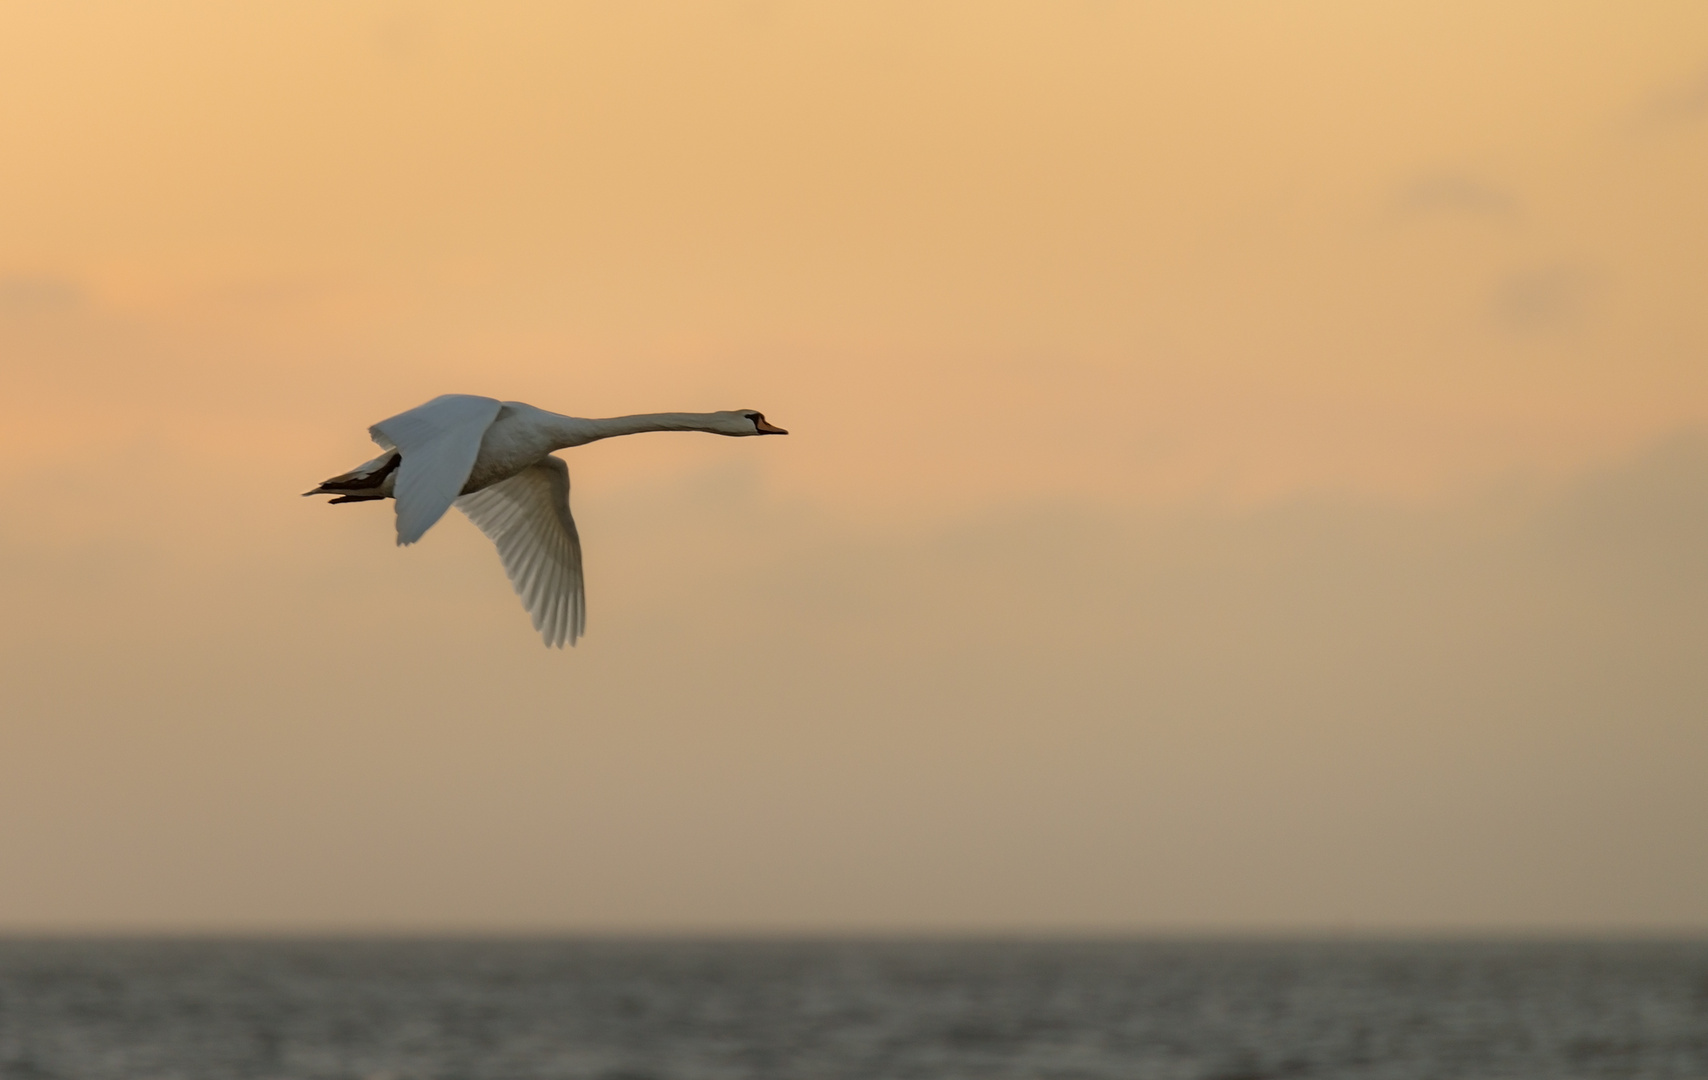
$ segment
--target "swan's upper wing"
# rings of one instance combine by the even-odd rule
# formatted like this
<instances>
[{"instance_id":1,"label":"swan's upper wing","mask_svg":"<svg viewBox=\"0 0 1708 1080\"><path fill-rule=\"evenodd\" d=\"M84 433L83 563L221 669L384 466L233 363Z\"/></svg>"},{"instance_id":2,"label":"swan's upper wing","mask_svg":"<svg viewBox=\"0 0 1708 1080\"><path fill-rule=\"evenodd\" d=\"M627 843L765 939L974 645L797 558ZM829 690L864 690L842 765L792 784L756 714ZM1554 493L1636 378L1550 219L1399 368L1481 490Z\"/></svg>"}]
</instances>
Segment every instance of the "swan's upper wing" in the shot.
<instances>
[{"instance_id":1,"label":"swan's upper wing","mask_svg":"<svg viewBox=\"0 0 1708 1080\"><path fill-rule=\"evenodd\" d=\"M567 466L557 457L548 456L514 476L456 500L456 504L497 546L505 571L548 646L573 645L585 628L585 605L580 542L568 505L569 481Z\"/></svg>"},{"instance_id":2,"label":"swan's upper wing","mask_svg":"<svg viewBox=\"0 0 1708 1080\"><path fill-rule=\"evenodd\" d=\"M416 542L449 509L469 477L485 432L498 414L502 404L495 399L468 395L445 395L371 426L370 435L383 449L397 448L403 456L395 486L397 543L404 546Z\"/></svg>"}]
</instances>

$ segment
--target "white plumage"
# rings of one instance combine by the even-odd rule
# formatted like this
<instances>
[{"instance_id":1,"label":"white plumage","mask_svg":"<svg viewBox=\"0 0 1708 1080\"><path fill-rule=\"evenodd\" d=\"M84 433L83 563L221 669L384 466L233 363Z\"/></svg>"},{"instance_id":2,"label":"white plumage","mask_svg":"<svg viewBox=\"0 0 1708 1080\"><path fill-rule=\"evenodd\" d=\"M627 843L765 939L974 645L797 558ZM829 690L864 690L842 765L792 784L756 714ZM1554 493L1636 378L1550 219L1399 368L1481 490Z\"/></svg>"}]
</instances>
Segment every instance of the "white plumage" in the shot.
<instances>
[{"instance_id":1,"label":"white plumage","mask_svg":"<svg viewBox=\"0 0 1708 1080\"><path fill-rule=\"evenodd\" d=\"M788 433L752 410L705 413L658 413L603 419L572 418L523 404L469 395L445 395L371 426L370 434L386 453L304 494L335 494L334 503L395 499L398 545L413 544L455 504L496 545L507 575L547 646L573 645L585 630L585 601L579 536L569 508L569 470L552 452L608 437L650 431L699 431L734 436Z\"/></svg>"}]
</instances>

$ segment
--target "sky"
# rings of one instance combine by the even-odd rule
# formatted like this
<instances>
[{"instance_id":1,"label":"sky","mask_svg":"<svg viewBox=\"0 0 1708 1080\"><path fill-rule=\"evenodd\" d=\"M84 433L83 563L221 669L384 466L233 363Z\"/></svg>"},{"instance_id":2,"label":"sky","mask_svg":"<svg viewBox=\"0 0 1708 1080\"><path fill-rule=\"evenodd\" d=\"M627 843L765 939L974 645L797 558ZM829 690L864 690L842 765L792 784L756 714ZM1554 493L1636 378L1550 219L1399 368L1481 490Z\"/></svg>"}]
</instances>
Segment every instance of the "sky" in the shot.
<instances>
[{"instance_id":1,"label":"sky","mask_svg":"<svg viewBox=\"0 0 1708 1080\"><path fill-rule=\"evenodd\" d=\"M0 735L0 932L1121 933L1703 933L1708 922L1708 227L1708 8L1689 0L1354 3L1350 0L426 3L11 2L0 8ZM366 425L445 392L485 394L575 415L760 408L789 438L640 435L567 451L589 579L589 636L574 650L543 650L486 540L454 513L412 549L394 547L389 506L327 506L297 494L373 455Z\"/></svg>"}]
</instances>

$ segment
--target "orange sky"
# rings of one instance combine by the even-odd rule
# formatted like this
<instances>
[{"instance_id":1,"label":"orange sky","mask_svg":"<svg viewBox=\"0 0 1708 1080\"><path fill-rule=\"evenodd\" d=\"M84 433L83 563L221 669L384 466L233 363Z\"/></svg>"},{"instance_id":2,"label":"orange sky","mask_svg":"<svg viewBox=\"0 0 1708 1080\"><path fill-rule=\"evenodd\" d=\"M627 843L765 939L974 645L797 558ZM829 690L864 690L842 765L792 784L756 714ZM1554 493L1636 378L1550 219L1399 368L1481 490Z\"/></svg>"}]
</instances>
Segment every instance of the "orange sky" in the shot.
<instances>
[{"instance_id":1,"label":"orange sky","mask_svg":"<svg viewBox=\"0 0 1708 1080\"><path fill-rule=\"evenodd\" d=\"M1701 571L1708 401L1708 10L1696 3L1135 2L82 4L17 0L0 9L0 523L0 672L13 702L0 726L0 927L1139 928L1696 927L1708 924L1699 675ZM371 455L365 425L444 391L489 394L574 414L755 407L794 432L787 440L628 438L568 453L590 568L590 639L568 656L541 652L482 539L458 519L401 553L374 507L323 509L295 493Z\"/></svg>"}]
</instances>

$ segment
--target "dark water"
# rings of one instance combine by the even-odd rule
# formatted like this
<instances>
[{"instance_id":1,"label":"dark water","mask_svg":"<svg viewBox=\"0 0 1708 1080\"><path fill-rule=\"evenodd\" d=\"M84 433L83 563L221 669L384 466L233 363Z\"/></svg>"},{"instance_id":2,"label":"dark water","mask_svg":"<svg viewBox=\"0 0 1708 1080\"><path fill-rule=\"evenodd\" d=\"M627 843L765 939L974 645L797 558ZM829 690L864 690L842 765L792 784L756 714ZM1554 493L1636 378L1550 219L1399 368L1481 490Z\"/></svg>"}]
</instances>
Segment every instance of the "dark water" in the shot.
<instances>
[{"instance_id":1,"label":"dark water","mask_svg":"<svg viewBox=\"0 0 1708 1080\"><path fill-rule=\"evenodd\" d=\"M1298 1078L1536 1078L1619 1077L1708 1079L1708 944L831 943L544 941L101 942L0 940L0 1078L601 1078L1101 1078L1223 1080Z\"/></svg>"}]
</instances>

